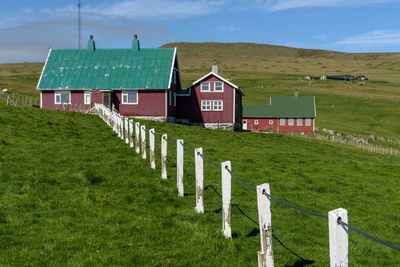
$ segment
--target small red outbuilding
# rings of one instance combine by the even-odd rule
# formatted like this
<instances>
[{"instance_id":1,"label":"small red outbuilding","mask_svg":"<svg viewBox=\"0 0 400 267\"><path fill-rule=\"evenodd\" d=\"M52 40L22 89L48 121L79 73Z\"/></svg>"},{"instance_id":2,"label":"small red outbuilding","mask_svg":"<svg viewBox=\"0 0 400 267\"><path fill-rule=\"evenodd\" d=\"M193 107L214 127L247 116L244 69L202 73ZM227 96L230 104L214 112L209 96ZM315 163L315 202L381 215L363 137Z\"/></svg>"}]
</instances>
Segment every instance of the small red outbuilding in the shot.
<instances>
[{"instance_id":1,"label":"small red outbuilding","mask_svg":"<svg viewBox=\"0 0 400 267\"><path fill-rule=\"evenodd\" d=\"M294 96L272 96L270 100L270 104L243 104L243 113L242 126L243 130L275 132L313 132L315 125L314 121L316 116L315 101L314 96L298 96L297 91Z\"/></svg>"}]
</instances>

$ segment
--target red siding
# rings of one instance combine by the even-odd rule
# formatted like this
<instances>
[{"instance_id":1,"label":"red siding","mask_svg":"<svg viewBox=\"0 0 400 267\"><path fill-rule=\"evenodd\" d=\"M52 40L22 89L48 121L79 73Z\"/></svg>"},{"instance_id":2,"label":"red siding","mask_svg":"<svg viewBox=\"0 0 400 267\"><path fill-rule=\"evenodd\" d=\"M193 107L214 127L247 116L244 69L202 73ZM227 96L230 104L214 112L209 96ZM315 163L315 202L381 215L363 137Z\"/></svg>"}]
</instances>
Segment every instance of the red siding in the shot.
<instances>
[{"instance_id":1,"label":"red siding","mask_svg":"<svg viewBox=\"0 0 400 267\"><path fill-rule=\"evenodd\" d=\"M103 92L92 91L91 94L91 102L93 106L96 103L100 104L104 104L103 101Z\"/></svg>"},{"instance_id":2,"label":"red siding","mask_svg":"<svg viewBox=\"0 0 400 267\"><path fill-rule=\"evenodd\" d=\"M44 109L57 110L79 110L90 109L91 105L85 105L84 102L84 91L71 91L71 104L55 104L55 100L54 91L41 91L42 103L42 108Z\"/></svg>"},{"instance_id":3,"label":"red siding","mask_svg":"<svg viewBox=\"0 0 400 267\"><path fill-rule=\"evenodd\" d=\"M303 125L301 126L297 126L297 119L294 119L294 126L288 126L288 119L285 119L285 126L280 126L279 123L279 119L277 118L243 118L242 122L247 120L247 130L254 131L261 131L284 132L313 132L314 130L314 119L311 119L311 126L305 126L305 119L302 119L303 123ZM255 124L255 120L258 120L258 125ZM272 120L272 124L268 123ZM267 128L271 128L272 129L267 129Z\"/></svg>"},{"instance_id":4,"label":"red siding","mask_svg":"<svg viewBox=\"0 0 400 267\"><path fill-rule=\"evenodd\" d=\"M234 92L236 91L233 87L226 83L224 83L224 92L200 92L201 82L207 81L211 82L218 81L223 81L216 77L212 75L210 75L202 81L191 87L191 96L181 96L177 97L177 110L178 114L177 118L181 119L185 119L192 123L233 123L234 111L233 104ZM201 100L223 100L223 111L201 111ZM214 90L214 85L215 84L211 83L211 90Z\"/></svg>"},{"instance_id":5,"label":"red siding","mask_svg":"<svg viewBox=\"0 0 400 267\"><path fill-rule=\"evenodd\" d=\"M113 91L112 102L115 106L115 107L122 115L127 116L165 116L165 97L166 91L162 90L147 90L149 91L142 90L138 90L138 104L122 104L121 94L122 96L121 91Z\"/></svg>"}]
</instances>

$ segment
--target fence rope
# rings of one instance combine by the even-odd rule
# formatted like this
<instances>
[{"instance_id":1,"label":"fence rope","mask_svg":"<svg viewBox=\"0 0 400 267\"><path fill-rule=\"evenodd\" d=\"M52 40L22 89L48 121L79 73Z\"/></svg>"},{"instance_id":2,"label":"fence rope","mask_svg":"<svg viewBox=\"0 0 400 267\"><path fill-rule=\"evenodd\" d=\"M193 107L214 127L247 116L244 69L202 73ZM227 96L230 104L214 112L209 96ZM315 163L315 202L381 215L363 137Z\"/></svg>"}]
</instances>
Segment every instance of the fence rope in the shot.
<instances>
[{"instance_id":1,"label":"fence rope","mask_svg":"<svg viewBox=\"0 0 400 267\"><path fill-rule=\"evenodd\" d=\"M194 153L192 152L196 152L195 151L185 145L181 142L180 143L183 147L184 149L188 151Z\"/></svg>"},{"instance_id":2,"label":"fence rope","mask_svg":"<svg viewBox=\"0 0 400 267\"><path fill-rule=\"evenodd\" d=\"M217 167L221 167L221 164L219 164L213 161L204 155L200 153L198 153L199 156L203 159L204 159L211 164Z\"/></svg>"},{"instance_id":3,"label":"fence rope","mask_svg":"<svg viewBox=\"0 0 400 267\"><path fill-rule=\"evenodd\" d=\"M338 218L338 223L346 227L347 227L353 231L354 231L370 239L374 240L374 241L389 247L398 251L400 251L400 247L396 246L392 244L382 240L376 237L362 231L342 221L341 218Z\"/></svg>"},{"instance_id":4,"label":"fence rope","mask_svg":"<svg viewBox=\"0 0 400 267\"><path fill-rule=\"evenodd\" d=\"M232 176L238 181L244 185L255 191L256 191L256 187L251 185L246 182L233 172L226 167L226 169L231 175Z\"/></svg>"}]
</instances>

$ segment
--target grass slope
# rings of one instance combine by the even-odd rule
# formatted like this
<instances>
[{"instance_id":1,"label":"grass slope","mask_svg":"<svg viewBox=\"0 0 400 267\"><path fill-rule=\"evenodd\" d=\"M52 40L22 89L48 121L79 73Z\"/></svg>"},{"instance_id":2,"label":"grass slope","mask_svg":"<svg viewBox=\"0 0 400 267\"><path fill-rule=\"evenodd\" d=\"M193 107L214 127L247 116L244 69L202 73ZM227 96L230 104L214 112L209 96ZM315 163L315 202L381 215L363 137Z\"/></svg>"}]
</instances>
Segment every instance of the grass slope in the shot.
<instances>
[{"instance_id":1,"label":"grass slope","mask_svg":"<svg viewBox=\"0 0 400 267\"><path fill-rule=\"evenodd\" d=\"M255 266L259 242L255 193L233 180L233 229L237 238L225 241L220 231L221 226L220 169L205 163L205 215L198 215L194 213L195 197L192 154L185 151L185 198L177 198L174 166L175 148L169 144L169 180L161 180L158 161L156 171L150 170L148 161L144 161L123 143L100 119L90 115L5 106L4 101L0 100L0 265L128 265L229 266ZM398 175L400 168L398 158L369 153L338 144L278 135L227 132L155 122L146 122L147 128L155 127L157 133L168 133L170 138L183 138L186 145L192 148L202 146L205 154L217 162L232 160L233 170L253 185L269 182L274 196L307 209L322 213L342 206L349 210L349 223L394 244L400 244L400 216L397 208L400 204ZM300 266L311 262L316 266L328 266L329 260L327 220L303 214L274 202L272 206L274 234L280 241L274 240L274 247L276 266ZM350 265L355 266L384 266L400 264L397 252L350 232Z\"/></svg>"}]
</instances>

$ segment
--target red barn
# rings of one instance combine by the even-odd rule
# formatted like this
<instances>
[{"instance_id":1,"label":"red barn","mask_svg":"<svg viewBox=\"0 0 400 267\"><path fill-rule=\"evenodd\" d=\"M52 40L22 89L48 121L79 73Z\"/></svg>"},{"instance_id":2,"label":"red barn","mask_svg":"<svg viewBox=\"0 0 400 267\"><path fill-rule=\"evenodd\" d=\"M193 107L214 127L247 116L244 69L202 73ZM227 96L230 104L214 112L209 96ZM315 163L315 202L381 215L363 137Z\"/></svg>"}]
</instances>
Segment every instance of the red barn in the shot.
<instances>
[{"instance_id":1,"label":"red barn","mask_svg":"<svg viewBox=\"0 0 400 267\"><path fill-rule=\"evenodd\" d=\"M122 115L148 119L167 121L174 121L176 116L176 92L181 90L180 79L176 48L141 48L136 34L130 49L97 49L92 35L88 42L87 49L59 49L50 51L37 86L41 99L41 108L48 109L71 110L79 111L92 108L95 103L101 103L108 107L117 109Z\"/></svg>"},{"instance_id":2,"label":"red barn","mask_svg":"<svg viewBox=\"0 0 400 267\"><path fill-rule=\"evenodd\" d=\"M185 123L193 125L203 126L208 128L225 129L240 129L241 125L242 109L242 97L244 95L237 85L232 83L218 74L218 67L214 64L213 71L205 75L193 83L185 90L178 92L177 97L177 122Z\"/></svg>"},{"instance_id":3,"label":"red barn","mask_svg":"<svg viewBox=\"0 0 400 267\"><path fill-rule=\"evenodd\" d=\"M243 104L243 113L242 126L243 130L275 132L313 132L315 125L314 121L316 117L315 100L314 96L299 96L296 92L295 96L272 96L270 99L270 104Z\"/></svg>"}]
</instances>

